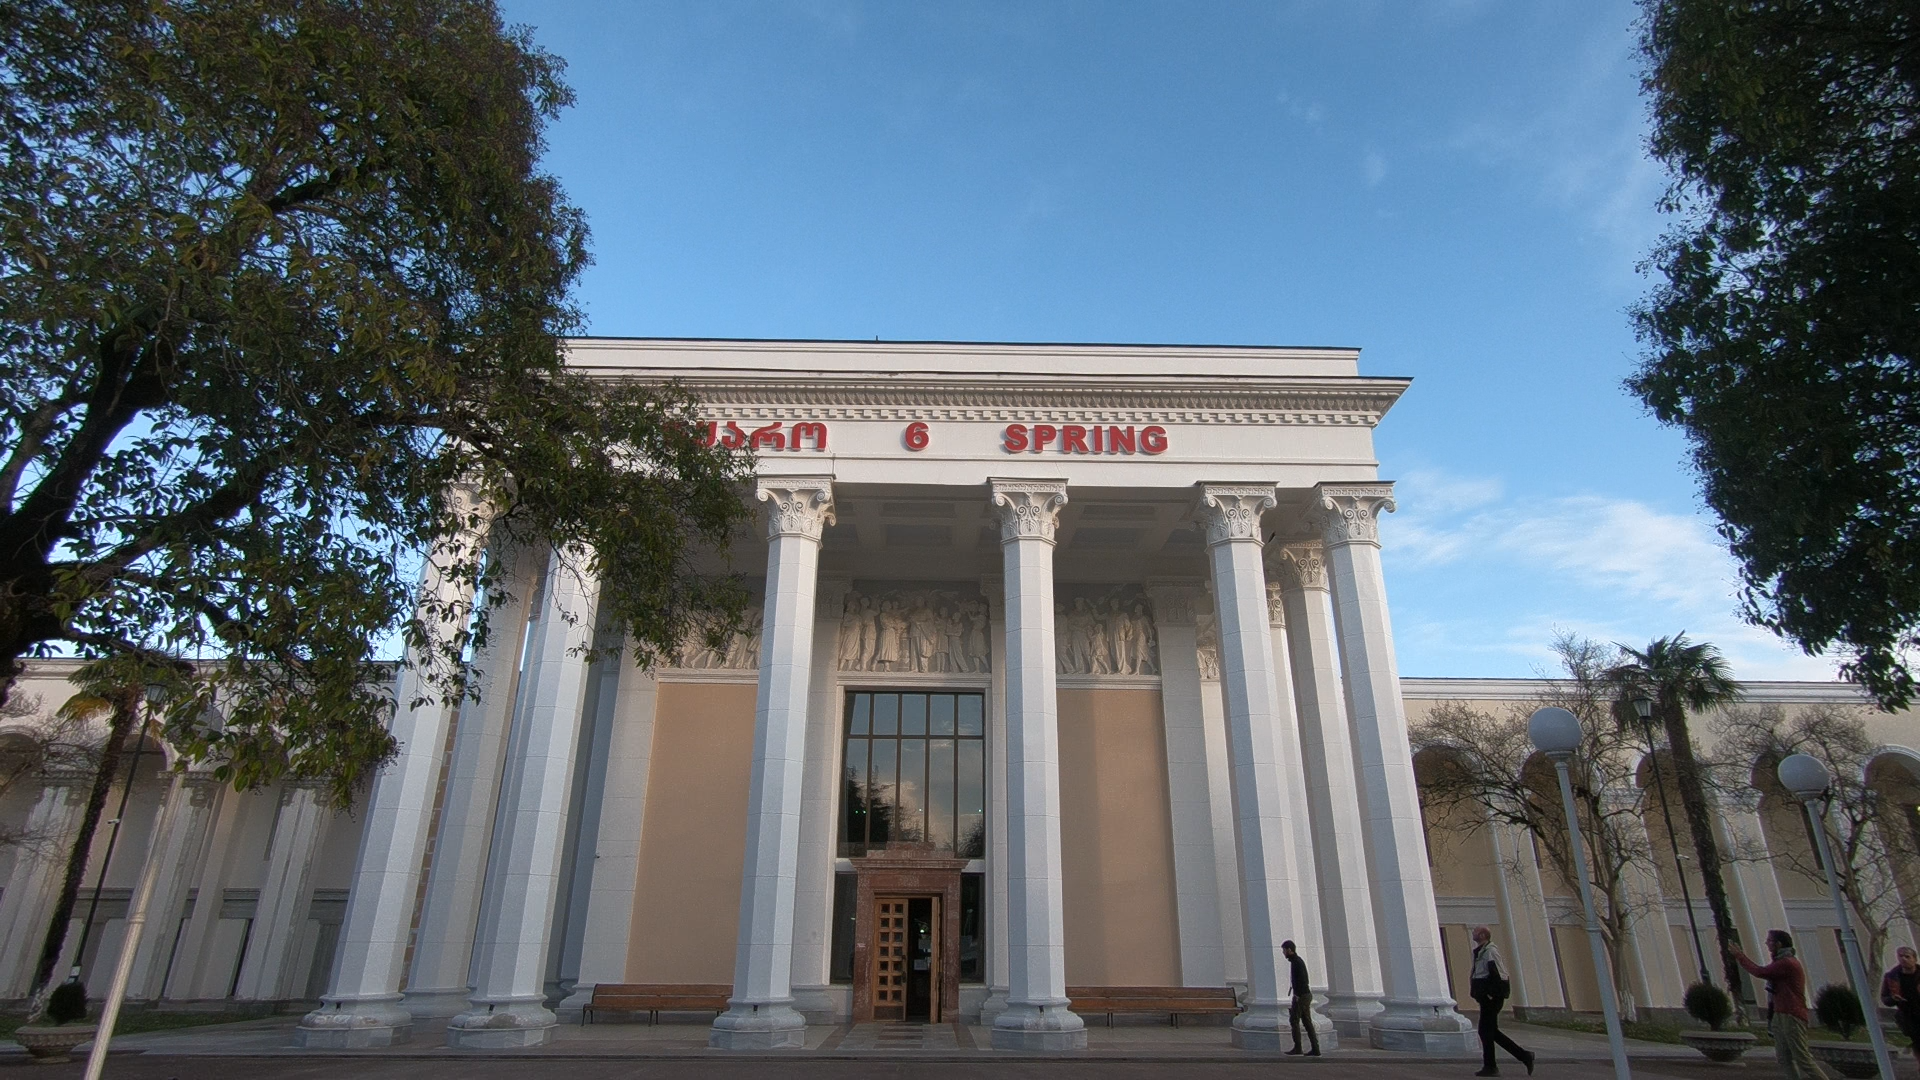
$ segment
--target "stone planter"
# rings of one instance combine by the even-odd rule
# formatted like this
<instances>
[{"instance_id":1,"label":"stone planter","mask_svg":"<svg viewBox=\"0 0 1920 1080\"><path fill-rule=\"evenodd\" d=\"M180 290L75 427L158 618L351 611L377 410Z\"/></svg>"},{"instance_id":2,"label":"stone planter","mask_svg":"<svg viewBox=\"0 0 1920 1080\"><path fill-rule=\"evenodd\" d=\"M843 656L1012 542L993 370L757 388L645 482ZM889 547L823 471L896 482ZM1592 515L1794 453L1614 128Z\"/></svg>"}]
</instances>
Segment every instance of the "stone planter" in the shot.
<instances>
[{"instance_id":1,"label":"stone planter","mask_svg":"<svg viewBox=\"0 0 1920 1080\"><path fill-rule=\"evenodd\" d=\"M1878 1075L1878 1067L1871 1044L1856 1043L1812 1042L1809 1047L1815 1058L1851 1080L1868 1080Z\"/></svg>"},{"instance_id":2,"label":"stone planter","mask_svg":"<svg viewBox=\"0 0 1920 1080\"><path fill-rule=\"evenodd\" d=\"M1680 1036L1682 1042L1698 1051L1711 1061L1726 1063L1735 1062L1748 1050L1757 1044L1758 1038L1754 1034L1742 1031L1681 1031Z\"/></svg>"},{"instance_id":3,"label":"stone planter","mask_svg":"<svg viewBox=\"0 0 1920 1080\"><path fill-rule=\"evenodd\" d=\"M93 1023L71 1023L59 1025L33 1024L18 1027L12 1037L28 1051L38 1063L62 1063L70 1061L73 1048L94 1038L97 1033L97 1025Z\"/></svg>"}]
</instances>

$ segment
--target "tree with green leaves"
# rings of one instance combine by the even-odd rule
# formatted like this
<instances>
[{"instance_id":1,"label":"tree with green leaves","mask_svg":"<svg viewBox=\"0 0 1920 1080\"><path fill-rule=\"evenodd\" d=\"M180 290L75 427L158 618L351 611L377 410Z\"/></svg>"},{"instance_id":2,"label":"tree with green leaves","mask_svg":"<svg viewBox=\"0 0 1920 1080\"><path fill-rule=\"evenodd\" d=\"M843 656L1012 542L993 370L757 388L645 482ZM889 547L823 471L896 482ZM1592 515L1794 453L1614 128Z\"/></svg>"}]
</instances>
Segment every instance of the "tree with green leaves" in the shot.
<instances>
[{"instance_id":1,"label":"tree with green leaves","mask_svg":"<svg viewBox=\"0 0 1920 1080\"><path fill-rule=\"evenodd\" d=\"M1664 206L1682 218L1649 259L1664 280L1634 314L1646 357L1628 385L1662 421L1684 429L1703 491L1742 570L1745 616L1813 651L1845 654L1845 669L1889 709L1908 705L1920 687L1905 657L1920 641L1920 272L1920 12L1894 0L1645 0L1641 43L1653 125L1651 148L1674 177Z\"/></svg>"},{"instance_id":2,"label":"tree with green leaves","mask_svg":"<svg viewBox=\"0 0 1920 1080\"><path fill-rule=\"evenodd\" d=\"M497 577L475 536L575 551L601 579L601 604L642 662L657 658L709 612L737 613L745 595L736 579L692 572L698 551L724 546L743 514L744 457L694 438L692 403L672 388L600 381L566 369L561 336L580 325L568 295L587 259L584 221L538 164L544 126L570 99L558 59L503 23L491 0L103 0L18 0L0 14L0 684L11 684L22 658L62 650L95 657L197 658L191 680L167 701L168 739L244 787L292 776L327 778L341 800L392 752L384 724L393 704L377 644L399 630L449 694L460 692L461 659L486 632L485 612L415 587L422 554L470 591Z\"/></svg>"},{"instance_id":3,"label":"tree with green leaves","mask_svg":"<svg viewBox=\"0 0 1920 1080\"><path fill-rule=\"evenodd\" d=\"M594 379L566 368L563 337L581 326L569 294L588 258L585 221L539 164L545 126L570 100L559 60L504 23L491 0L16 0L0 7L0 704L29 657L63 652L112 662L121 691L164 681L164 737L242 789L290 777L323 779L342 802L392 753L393 678L380 644L400 636L428 691L451 702L464 692L465 659L488 635L487 610L504 599L498 553L551 546L599 577L599 606L634 662L651 663L702 625L715 637L737 621L747 594L739 579L701 561L744 520L748 456L697 439L695 404L675 388ZM452 588L419 588L422 559Z\"/></svg>"},{"instance_id":4,"label":"tree with green leaves","mask_svg":"<svg viewBox=\"0 0 1920 1080\"><path fill-rule=\"evenodd\" d=\"M1643 697L1653 702L1653 715L1665 739L1674 790L1679 794L1722 956L1725 985L1730 991L1741 986L1739 967L1726 950L1741 943L1728 900L1708 792L1711 779L1695 751L1689 727L1689 714L1716 708L1738 701L1740 690L1719 650L1708 642L1690 642L1684 633L1654 640L1643 651L1620 645L1622 660L1604 674L1613 690L1613 713L1623 722L1636 714L1631 701ZM1649 752L1659 753L1659 746L1649 746Z\"/></svg>"}]
</instances>

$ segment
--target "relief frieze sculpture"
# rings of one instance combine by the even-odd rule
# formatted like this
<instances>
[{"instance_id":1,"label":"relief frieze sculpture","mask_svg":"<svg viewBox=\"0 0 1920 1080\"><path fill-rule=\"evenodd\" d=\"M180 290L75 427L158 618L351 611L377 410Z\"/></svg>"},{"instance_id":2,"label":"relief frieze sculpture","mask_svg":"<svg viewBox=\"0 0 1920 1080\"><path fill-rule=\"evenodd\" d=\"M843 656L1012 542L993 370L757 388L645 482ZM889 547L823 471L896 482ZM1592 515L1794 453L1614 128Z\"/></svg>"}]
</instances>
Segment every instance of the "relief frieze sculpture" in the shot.
<instances>
[{"instance_id":1,"label":"relief frieze sculpture","mask_svg":"<svg viewBox=\"0 0 1920 1080\"><path fill-rule=\"evenodd\" d=\"M1157 637L1148 600L1137 586L1081 591L1082 595L1056 597L1055 636L1058 675L1121 675L1148 676L1160 674Z\"/></svg>"},{"instance_id":2,"label":"relief frieze sculpture","mask_svg":"<svg viewBox=\"0 0 1920 1080\"><path fill-rule=\"evenodd\" d=\"M1196 640L1197 660L1202 681L1219 681L1220 675L1219 636L1217 618L1211 606L1196 612Z\"/></svg>"},{"instance_id":3,"label":"relief frieze sculpture","mask_svg":"<svg viewBox=\"0 0 1920 1080\"><path fill-rule=\"evenodd\" d=\"M680 647L670 659L670 667L692 670L757 670L761 641L763 610L758 604L749 607L744 615L742 629L721 642L717 648L707 643L703 629L695 628L689 631Z\"/></svg>"},{"instance_id":4,"label":"relief frieze sculpture","mask_svg":"<svg viewBox=\"0 0 1920 1080\"><path fill-rule=\"evenodd\" d=\"M905 588L879 592L855 591L848 594L838 644L838 668L843 671L935 673L986 673L991 669L989 608L984 600L957 589Z\"/></svg>"}]
</instances>

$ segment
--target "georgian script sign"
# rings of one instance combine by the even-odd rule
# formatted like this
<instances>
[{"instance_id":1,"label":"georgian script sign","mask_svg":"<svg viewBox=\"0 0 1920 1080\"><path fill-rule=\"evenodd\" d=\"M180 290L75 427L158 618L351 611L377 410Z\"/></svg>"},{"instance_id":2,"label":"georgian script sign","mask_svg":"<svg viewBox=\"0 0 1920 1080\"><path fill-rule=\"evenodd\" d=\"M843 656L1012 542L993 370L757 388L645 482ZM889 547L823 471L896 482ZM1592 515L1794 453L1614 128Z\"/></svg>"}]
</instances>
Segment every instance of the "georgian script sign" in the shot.
<instances>
[{"instance_id":1,"label":"georgian script sign","mask_svg":"<svg viewBox=\"0 0 1920 1080\"><path fill-rule=\"evenodd\" d=\"M827 425L820 422L795 422L783 429L784 421L777 421L747 430L730 421L709 421L700 426L702 445L712 446L716 443L730 449L800 450L809 441L814 451L826 451L828 441Z\"/></svg>"}]
</instances>

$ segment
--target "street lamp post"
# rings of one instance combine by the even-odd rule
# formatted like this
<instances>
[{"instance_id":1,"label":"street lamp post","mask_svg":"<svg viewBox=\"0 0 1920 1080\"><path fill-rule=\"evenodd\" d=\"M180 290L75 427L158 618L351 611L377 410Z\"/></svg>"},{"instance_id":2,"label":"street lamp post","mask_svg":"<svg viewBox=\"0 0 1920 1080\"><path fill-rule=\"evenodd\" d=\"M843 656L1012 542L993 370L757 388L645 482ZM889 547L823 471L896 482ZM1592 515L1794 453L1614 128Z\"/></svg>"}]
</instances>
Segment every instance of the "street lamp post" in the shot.
<instances>
[{"instance_id":1,"label":"street lamp post","mask_svg":"<svg viewBox=\"0 0 1920 1080\"><path fill-rule=\"evenodd\" d=\"M1660 761L1655 742L1653 722L1654 701L1642 694L1633 699L1632 706L1645 728L1655 785L1659 790L1662 815L1674 860L1698 963L1700 982L1711 985L1712 981L1700 936L1697 918L1691 899L1690 890L1678 846L1667 794L1661 774Z\"/></svg>"},{"instance_id":2,"label":"street lamp post","mask_svg":"<svg viewBox=\"0 0 1920 1080\"><path fill-rule=\"evenodd\" d=\"M1831 797L1831 774L1822 762L1808 754L1794 754L1782 760L1777 767L1777 775L1784 788L1803 804L1812 826L1820 861L1825 872L1853 988L1862 1006L1862 1012L1874 1051L1880 1077L1891 1080L1895 1075L1878 1014L1878 996L1868 982L1852 920L1844 905L1837 870L1826 833L1825 808Z\"/></svg>"},{"instance_id":3,"label":"street lamp post","mask_svg":"<svg viewBox=\"0 0 1920 1080\"><path fill-rule=\"evenodd\" d=\"M1552 762L1556 770L1565 813L1574 870L1581 898L1600 991L1601 1002L1617 1080L1630 1080L1631 1074L1627 1060L1612 974L1593 898L1569 771L1569 761L1581 742L1582 732L1579 719L1567 709L1547 707L1535 711L1529 719L1528 732L1531 743Z\"/></svg>"}]
</instances>

